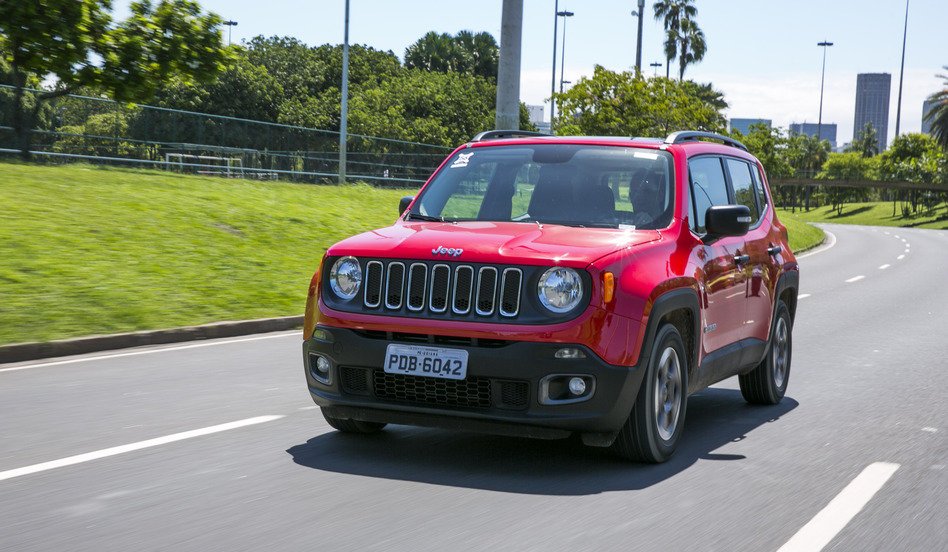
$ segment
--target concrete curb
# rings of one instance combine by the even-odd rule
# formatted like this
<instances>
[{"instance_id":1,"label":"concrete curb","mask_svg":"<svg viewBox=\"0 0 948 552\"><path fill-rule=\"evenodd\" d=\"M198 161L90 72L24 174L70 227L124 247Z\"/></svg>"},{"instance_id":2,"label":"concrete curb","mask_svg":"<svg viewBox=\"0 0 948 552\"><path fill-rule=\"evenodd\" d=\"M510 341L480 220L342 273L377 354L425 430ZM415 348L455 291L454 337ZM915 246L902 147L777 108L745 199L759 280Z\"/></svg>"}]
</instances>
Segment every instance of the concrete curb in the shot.
<instances>
[{"instance_id":1,"label":"concrete curb","mask_svg":"<svg viewBox=\"0 0 948 552\"><path fill-rule=\"evenodd\" d=\"M229 321L189 327L94 336L46 342L35 342L5 345L0 346L0 363L8 363L88 353L107 350L208 339L220 338L288 330L303 326L303 315L239 321Z\"/></svg>"}]
</instances>

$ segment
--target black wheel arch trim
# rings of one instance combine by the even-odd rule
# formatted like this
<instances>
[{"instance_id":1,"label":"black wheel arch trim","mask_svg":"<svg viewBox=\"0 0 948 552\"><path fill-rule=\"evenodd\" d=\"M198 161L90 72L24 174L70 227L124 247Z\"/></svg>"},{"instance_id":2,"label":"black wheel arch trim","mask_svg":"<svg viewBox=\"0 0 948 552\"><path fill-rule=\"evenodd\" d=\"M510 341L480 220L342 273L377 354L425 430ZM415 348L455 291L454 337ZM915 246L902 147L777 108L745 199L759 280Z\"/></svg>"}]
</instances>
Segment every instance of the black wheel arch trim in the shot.
<instances>
[{"instance_id":1,"label":"black wheel arch trim","mask_svg":"<svg viewBox=\"0 0 948 552\"><path fill-rule=\"evenodd\" d=\"M774 294L774 298L772 310L771 327L775 319L778 302L782 294L788 289L794 289L792 304L787 305L790 312L791 322L791 328L795 318L797 298L799 291L799 270L784 271L780 274Z\"/></svg>"},{"instance_id":2,"label":"black wheel arch trim","mask_svg":"<svg viewBox=\"0 0 948 552\"><path fill-rule=\"evenodd\" d=\"M637 365L642 367L646 366L650 356L655 337L658 331L658 324L666 315L676 310L685 309L691 313L693 323L691 348L688 352L688 379L692 378L697 368L697 361L701 338L700 327L700 303L698 293L691 287L673 289L662 294L653 302L649 315L646 329L638 358ZM687 348L689 344L686 336L681 336Z\"/></svg>"}]
</instances>

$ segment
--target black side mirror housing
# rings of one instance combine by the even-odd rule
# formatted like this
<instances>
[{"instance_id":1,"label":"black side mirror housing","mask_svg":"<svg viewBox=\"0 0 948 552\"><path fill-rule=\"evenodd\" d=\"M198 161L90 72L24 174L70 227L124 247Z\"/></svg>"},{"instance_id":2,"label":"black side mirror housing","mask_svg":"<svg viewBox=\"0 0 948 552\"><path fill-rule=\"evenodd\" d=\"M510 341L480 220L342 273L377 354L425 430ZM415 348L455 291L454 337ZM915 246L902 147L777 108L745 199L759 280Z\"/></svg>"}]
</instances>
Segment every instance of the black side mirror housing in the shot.
<instances>
[{"instance_id":1,"label":"black side mirror housing","mask_svg":"<svg viewBox=\"0 0 948 552\"><path fill-rule=\"evenodd\" d=\"M744 205L721 205L709 207L706 212L705 223L707 234L704 238L706 242L722 237L737 236L744 236L748 231L752 220L750 209Z\"/></svg>"},{"instance_id":2,"label":"black side mirror housing","mask_svg":"<svg viewBox=\"0 0 948 552\"><path fill-rule=\"evenodd\" d=\"M405 196L400 199L399 206L399 216L401 216L408 208L410 204L414 199L414 196Z\"/></svg>"}]
</instances>

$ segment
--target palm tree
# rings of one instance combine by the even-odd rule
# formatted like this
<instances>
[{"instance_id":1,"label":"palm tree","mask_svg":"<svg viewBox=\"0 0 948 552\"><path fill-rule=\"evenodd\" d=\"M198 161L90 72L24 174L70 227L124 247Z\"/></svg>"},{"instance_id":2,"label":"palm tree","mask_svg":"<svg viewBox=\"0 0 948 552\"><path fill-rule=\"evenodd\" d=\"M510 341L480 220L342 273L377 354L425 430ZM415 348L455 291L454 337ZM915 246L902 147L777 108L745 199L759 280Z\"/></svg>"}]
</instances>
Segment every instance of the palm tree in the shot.
<instances>
[{"instance_id":1,"label":"palm tree","mask_svg":"<svg viewBox=\"0 0 948 552\"><path fill-rule=\"evenodd\" d=\"M706 44L703 32L694 20L689 17L680 21L679 42L679 80L683 80L683 76L688 65L700 61L704 56L706 52Z\"/></svg>"},{"instance_id":2,"label":"palm tree","mask_svg":"<svg viewBox=\"0 0 948 552\"><path fill-rule=\"evenodd\" d=\"M652 4L656 20L663 20L663 25L666 32L665 50L666 56L666 77L670 76L670 64L677 54L677 47L681 33L681 20L692 19L697 15L697 10L694 4L694 0L659 0Z\"/></svg>"},{"instance_id":3,"label":"palm tree","mask_svg":"<svg viewBox=\"0 0 948 552\"><path fill-rule=\"evenodd\" d=\"M948 149L948 75L944 75L940 74L939 77L945 80L945 85L943 89L929 96L928 100L936 104L931 108L927 114L923 114L927 120L931 121L931 134L935 139L943 148ZM948 70L948 66L943 66L944 70Z\"/></svg>"},{"instance_id":4,"label":"palm tree","mask_svg":"<svg viewBox=\"0 0 948 552\"><path fill-rule=\"evenodd\" d=\"M879 153L878 138L877 132L871 123L867 122L863 130L856 135L847 150L849 152L855 152L860 154L865 158L873 157Z\"/></svg>"}]
</instances>

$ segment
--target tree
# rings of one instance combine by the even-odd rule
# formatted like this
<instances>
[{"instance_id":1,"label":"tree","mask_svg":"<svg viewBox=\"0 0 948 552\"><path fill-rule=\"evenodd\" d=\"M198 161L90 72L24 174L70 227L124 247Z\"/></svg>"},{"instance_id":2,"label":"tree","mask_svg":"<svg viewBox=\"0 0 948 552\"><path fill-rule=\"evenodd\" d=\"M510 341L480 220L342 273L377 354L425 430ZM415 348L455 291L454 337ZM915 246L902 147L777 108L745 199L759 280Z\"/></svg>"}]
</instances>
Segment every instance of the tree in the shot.
<instances>
[{"instance_id":1,"label":"tree","mask_svg":"<svg viewBox=\"0 0 948 552\"><path fill-rule=\"evenodd\" d=\"M681 29L678 34L679 46L679 80L683 80L684 73L688 65L698 62L703 59L706 52L706 45L704 33L693 19L685 19L680 22Z\"/></svg>"},{"instance_id":2,"label":"tree","mask_svg":"<svg viewBox=\"0 0 948 552\"><path fill-rule=\"evenodd\" d=\"M942 148L948 150L948 75L937 75L945 81L943 89L934 93L928 97L929 101L935 102L935 106L926 114L922 114L931 122L931 134ZM948 65L942 68L948 70Z\"/></svg>"},{"instance_id":3,"label":"tree","mask_svg":"<svg viewBox=\"0 0 948 552\"><path fill-rule=\"evenodd\" d=\"M440 72L455 72L468 73L496 80L499 55L499 48L493 36L486 32L476 33L464 30L453 36L446 33L429 32L407 48L405 54L405 67Z\"/></svg>"},{"instance_id":4,"label":"tree","mask_svg":"<svg viewBox=\"0 0 948 552\"><path fill-rule=\"evenodd\" d=\"M878 163L870 156L865 156L856 151L843 153L829 153L821 171L816 175L817 179L826 180L838 180L861 181L875 179ZM836 210L838 216L842 215L844 204L848 201L864 201L868 199L868 189L860 188L827 187L827 193L831 199L832 208Z\"/></svg>"},{"instance_id":5,"label":"tree","mask_svg":"<svg viewBox=\"0 0 948 552\"><path fill-rule=\"evenodd\" d=\"M683 33L682 20L692 20L697 15L697 9L694 4L694 0L660 0L654 3L653 8L656 20L662 20L666 35L664 46L666 57L666 78L670 76L670 69L671 61L678 55ZM683 74L683 68L679 72Z\"/></svg>"},{"instance_id":6,"label":"tree","mask_svg":"<svg viewBox=\"0 0 948 552\"><path fill-rule=\"evenodd\" d=\"M220 71L228 57L228 51L222 46L221 19L216 14L204 14L196 2L189 0L162 0L155 5L147 0L131 2L129 18L117 24L112 21L111 0L46 0L45 2L7 1L0 3L0 50L10 65L14 89L13 126L23 158L29 158L31 129L41 105L49 100L66 95L81 87L89 87L121 101L143 101L152 95L162 82L174 76L185 80L208 81ZM53 75L56 81L53 88L36 94L32 104L24 101L30 77Z\"/></svg>"},{"instance_id":7,"label":"tree","mask_svg":"<svg viewBox=\"0 0 948 552\"><path fill-rule=\"evenodd\" d=\"M830 150L829 141L821 140L817 137L803 134L797 134L790 137L788 142L787 155L788 160L799 176L805 178L815 178L825 162ZM810 200L814 186L807 186L806 188L804 208L810 210Z\"/></svg>"},{"instance_id":8,"label":"tree","mask_svg":"<svg viewBox=\"0 0 948 552\"><path fill-rule=\"evenodd\" d=\"M847 152L855 152L860 154L866 158L873 157L879 153L877 133L871 122L867 122L864 128L857 135L847 149Z\"/></svg>"},{"instance_id":9,"label":"tree","mask_svg":"<svg viewBox=\"0 0 948 552\"><path fill-rule=\"evenodd\" d=\"M719 106L705 99L708 90L693 81L676 81L664 78L646 78L633 72L615 72L596 65L593 77L583 77L566 92L554 96L561 107L556 127L561 134L633 136L664 136L673 131L686 128L722 132L726 121ZM720 98L720 92L713 95Z\"/></svg>"}]
</instances>

